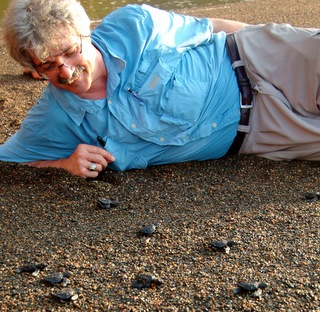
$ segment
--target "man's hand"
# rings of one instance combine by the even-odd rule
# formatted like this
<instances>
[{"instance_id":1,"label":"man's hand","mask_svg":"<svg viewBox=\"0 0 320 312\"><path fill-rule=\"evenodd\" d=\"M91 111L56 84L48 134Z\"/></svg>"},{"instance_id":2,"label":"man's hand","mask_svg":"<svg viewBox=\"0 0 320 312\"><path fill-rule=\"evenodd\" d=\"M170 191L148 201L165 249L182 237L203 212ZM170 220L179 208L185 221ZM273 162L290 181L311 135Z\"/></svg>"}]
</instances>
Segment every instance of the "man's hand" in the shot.
<instances>
[{"instance_id":1,"label":"man's hand","mask_svg":"<svg viewBox=\"0 0 320 312\"><path fill-rule=\"evenodd\" d=\"M85 178L94 178L98 176L99 172L103 171L107 167L108 163L115 160L114 156L108 152L104 149L99 147L86 144L79 144L72 154L68 158L64 159L55 160L39 161L27 163L28 165L40 168L43 167L51 167L60 168L64 169L73 175L79 176ZM94 163L96 167L95 171L90 171L90 164Z\"/></svg>"}]
</instances>

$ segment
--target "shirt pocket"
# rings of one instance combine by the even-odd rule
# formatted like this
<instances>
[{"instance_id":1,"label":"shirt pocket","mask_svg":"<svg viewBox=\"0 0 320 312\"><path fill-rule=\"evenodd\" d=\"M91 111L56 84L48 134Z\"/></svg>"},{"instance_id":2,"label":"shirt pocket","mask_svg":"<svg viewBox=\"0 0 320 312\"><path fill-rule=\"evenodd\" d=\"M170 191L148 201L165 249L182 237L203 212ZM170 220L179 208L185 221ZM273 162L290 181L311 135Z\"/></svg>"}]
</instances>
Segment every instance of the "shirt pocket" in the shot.
<instances>
[{"instance_id":1,"label":"shirt pocket","mask_svg":"<svg viewBox=\"0 0 320 312\"><path fill-rule=\"evenodd\" d=\"M158 104L165 100L165 94L171 79L173 75L173 71L172 67L167 64L160 58L155 65L153 61L148 58L143 61L138 70L139 74L136 76L140 76L142 73L142 76L147 77L138 90L139 95L147 105L148 107L153 109L153 111L159 114L161 113L162 106ZM137 81L142 80L137 77L136 78Z\"/></svg>"},{"instance_id":2,"label":"shirt pocket","mask_svg":"<svg viewBox=\"0 0 320 312\"><path fill-rule=\"evenodd\" d=\"M161 102L162 114L161 120L165 122L186 127L190 127L195 124L198 120L200 116L204 106L207 92L207 84L203 82L195 80L189 77L184 77L180 75L175 75L172 80L171 87L166 94L166 101Z\"/></svg>"},{"instance_id":3,"label":"shirt pocket","mask_svg":"<svg viewBox=\"0 0 320 312\"><path fill-rule=\"evenodd\" d=\"M191 77L186 77L175 73L176 66L178 66L179 60L175 58L175 62L167 62L163 59L159 59L157 63L150 72L147 79L139 90L139 96L144 100L144 104L155 113L159 116L161 121L168 124L179 126L181 130L185 130L195 124L199 118L206 100L207 88L207 83L205 82L196 80ZM145 72L150 64L146 59L141 65L139 69L140 72Z\"/></svg>"}]
</instances>

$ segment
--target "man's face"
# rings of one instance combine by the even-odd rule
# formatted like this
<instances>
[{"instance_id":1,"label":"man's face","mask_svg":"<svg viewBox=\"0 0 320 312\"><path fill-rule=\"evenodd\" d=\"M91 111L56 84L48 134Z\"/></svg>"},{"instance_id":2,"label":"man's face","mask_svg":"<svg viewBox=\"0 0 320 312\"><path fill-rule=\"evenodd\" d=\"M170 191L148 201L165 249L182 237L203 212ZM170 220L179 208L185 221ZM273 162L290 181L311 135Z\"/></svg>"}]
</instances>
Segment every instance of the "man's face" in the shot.
<instances>
[{"instance_id":1,"label":"man's face","mask_svg":"<svg viewBox=\"0 0 320 312\"><path fill-rule=\"evenodd\" d=\"M79 95L85 93L91 88L93 73L95 66L95 61L94 54L91 50L93 47L89 38L81 36L71 36L63 41L60 51L52 51L49 58L44 62L39 61L36 57L32 59L39 73L45 78L50 81L50 83L58 88L64 89Z\"/></svg>"}]
</instances>

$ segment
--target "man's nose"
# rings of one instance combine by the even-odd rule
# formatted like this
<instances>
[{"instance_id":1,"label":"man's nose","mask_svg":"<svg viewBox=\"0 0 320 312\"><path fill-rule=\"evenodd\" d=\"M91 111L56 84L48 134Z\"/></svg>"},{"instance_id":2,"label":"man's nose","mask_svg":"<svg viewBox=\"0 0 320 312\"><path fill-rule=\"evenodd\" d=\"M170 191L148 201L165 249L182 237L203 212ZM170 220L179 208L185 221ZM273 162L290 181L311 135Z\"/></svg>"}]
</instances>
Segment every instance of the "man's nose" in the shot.
<instances>
[{"instance_id":1,"label":"man's nose","mask_svg":"<svg viewBox=\"0 0 320 312\"><path fill-rule=\"evenodd\" d=\"M61 64L59 67L59 76L62 78L66 79L70 79L72 76L74 71L74 67L71 67L65 64Z\"/></svg>"}]
</instances>

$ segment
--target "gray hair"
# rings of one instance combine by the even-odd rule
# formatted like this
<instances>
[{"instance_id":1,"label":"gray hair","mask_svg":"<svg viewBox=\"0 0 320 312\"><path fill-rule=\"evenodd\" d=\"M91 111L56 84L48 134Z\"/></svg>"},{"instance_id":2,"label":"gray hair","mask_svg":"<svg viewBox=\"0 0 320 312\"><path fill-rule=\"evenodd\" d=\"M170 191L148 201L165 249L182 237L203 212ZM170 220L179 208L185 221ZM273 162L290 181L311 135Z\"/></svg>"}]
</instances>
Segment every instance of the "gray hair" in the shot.
<instances>
[{"instance_id":1,"label":"gray hair","mask_svg":"<svg viewBox=\"0 0 320 312\"><path fill-rule=\"evenodd\" d=\"M31 54L43 62L47 60L50 55L50 51L61 49L63 38L67 38L73 35L77 35L90 36L90 20L81 4L76 0L13 0L9 6L3 21L3 31L5 40L11 57L23 66L32 69L34 66L31 58Z\"/></svg>"}]
</instances>

